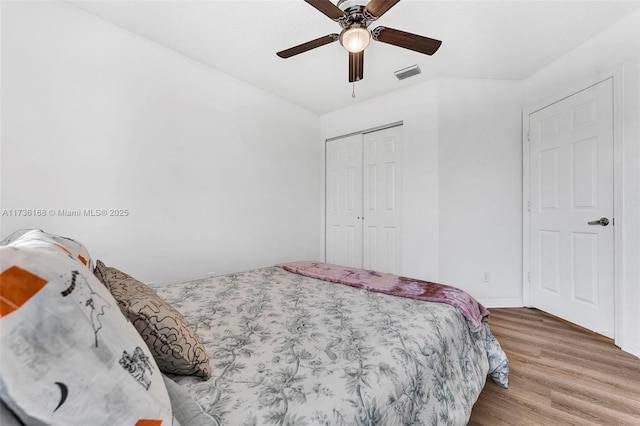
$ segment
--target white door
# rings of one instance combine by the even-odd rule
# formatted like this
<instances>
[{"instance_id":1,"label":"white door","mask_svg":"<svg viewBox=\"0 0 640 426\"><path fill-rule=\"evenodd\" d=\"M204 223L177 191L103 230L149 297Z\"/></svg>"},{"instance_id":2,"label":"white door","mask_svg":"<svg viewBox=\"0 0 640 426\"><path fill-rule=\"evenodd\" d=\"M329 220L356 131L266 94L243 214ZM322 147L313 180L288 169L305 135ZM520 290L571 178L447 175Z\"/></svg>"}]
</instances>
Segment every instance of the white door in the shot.
<instances>
[{"instance_id":1,"label":"white door","mask_svg":"<svg viewBox=\"0 0 640 426\"><path fill-rule=\"evenodd\" d=\"M610 337L614 334L613 174L613 107L612 82L610 78L529 115L529 201L530 281L529 288L531 305L589 329Z\"/></svg>"},{"instance_id":2,"label":"white door","mask_svg":"<svg viewBox=\"0 0 640 426\"><path fill-rule=\"evenodd\" d=\"M363 183L364 221L363 241L364 249L363 268L383 272L400 274L402 250L400 226L402 216L401 205L401 147L402 127L398 126L370 133L364 135L363 171L364 175Z\"/></svg>"},{"instance_id":3,"label":"white door","mask_svg":"<svg viewBox=\"0 0 640 426\"><path fill-rule=\"evenodd\" d=\"M401 225L401 156L402 126L398 126L373 132L350 136L326 142L326 197L325 206L326 228L325 256L326 262L336 264L397 274L401 273L402 238Z\"/></svg>"},{"instance_id":4,"label":"white door","mask_svg":"<svg viewBox=\"0 0 640 426\"><path fill-rule=\"evenodd\" d=\"M326 142L326 197L325 206L326 228L326 263L362 268L362 135L360 134Z\"/></svg>"}]
</instances>

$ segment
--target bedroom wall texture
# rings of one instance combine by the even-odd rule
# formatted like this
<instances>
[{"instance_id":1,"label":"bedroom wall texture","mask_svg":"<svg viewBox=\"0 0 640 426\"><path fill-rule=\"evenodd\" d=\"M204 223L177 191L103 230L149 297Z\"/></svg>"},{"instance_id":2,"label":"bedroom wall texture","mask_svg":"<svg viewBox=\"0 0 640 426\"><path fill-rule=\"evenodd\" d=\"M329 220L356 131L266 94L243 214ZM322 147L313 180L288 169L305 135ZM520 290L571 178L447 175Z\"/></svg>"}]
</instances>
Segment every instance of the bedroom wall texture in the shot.
<instances>
[{"instance_id":1,"label":"bedroom wall texture","mask_svg":"<svg viewBox=\"0 0 640 426\"><path fill-rule=\"evenodd\" d=\"M2 141L0 209L41 209L56 211L44 217L0 217L2 237L20 228L37 228L78 239L87 245L92 255L144 281L160 284L202 277L213 271L219 274L272 265L278 262L320 258L320 231L322 151L317 142L320 137L318 116L272 95L245 84L62 2L2 2ZM84 209L128 209L127 216L84 216Z\"/></svg>"},{"instance_id":2,"label":"bedroom wall texture","mask_svg":"<svg viewBox=\"0 0 640 426\"><path fill-rule=\"evenodd\" d=\"M416 85L322 116L322 138L325 139L402 120L404 151L403 201L404 205L403 230L404 275L456 285L490 306L522 306L521 269L522 222L521 197L521 127L522 83L517 81L454 79L439 79ZM483 272L490 272L490 283L483 283Z\"/></svg>"},{"instance_id":3,"label":"bedroom wall texture","mask_svg":"<svg viewBox=\"0 0 640 426\"><path fill-rule=\"evenodd\" d=\"M618 135L620 151L616 153L616 167L620 173L621 181L617 182L621 197L620 210L616 211L616 225L618 229L616 247L622 248L623 254L618 256L617 280L620 286L616 295L617 307L622 313L622 319L616 330L616 343L627 351L640 357L640 241L640 11L637 11L546 67L524 81L525 106L534 105L572 90L579 90L582 82L588 82L604 78L616 70L620 83L619 102L622 135Z\"/></svg>"}]
</instances>

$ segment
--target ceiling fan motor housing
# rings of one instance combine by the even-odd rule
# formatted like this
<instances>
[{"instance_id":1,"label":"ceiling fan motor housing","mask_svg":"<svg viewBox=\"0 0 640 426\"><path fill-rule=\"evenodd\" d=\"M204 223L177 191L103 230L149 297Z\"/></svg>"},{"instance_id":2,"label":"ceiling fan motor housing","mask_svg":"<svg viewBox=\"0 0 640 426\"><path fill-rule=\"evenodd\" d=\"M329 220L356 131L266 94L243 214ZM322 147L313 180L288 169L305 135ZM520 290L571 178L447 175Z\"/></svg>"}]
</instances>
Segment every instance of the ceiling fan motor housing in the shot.
<instances>
[{"instance_id":1,"label":"ceiling fan motor housing","mask_svg":"<svg viewBox=\"0 0 640 426\"><path fill-rule=\"evenodd\" d=\"M338 22L342 28L350 28L356 26L367 27L373 19L369 19L366 15L366 5L370 2L367 0L341 0L338 3L338 7L345 13L345 17L338 20Z\"/></svg>"},{"instance_id":2,"label":"ceiling fan motor housing","mask_svg":"<svg viewBox=\"0 0 640 426\"><path fill-rule=\"evenodd\" d=\"M356 7L364 9L367 5L369 2L369 0L340 0L337 4L338 8L342 10L347 13L349 9Z\"/></svg>"}]
</instances>

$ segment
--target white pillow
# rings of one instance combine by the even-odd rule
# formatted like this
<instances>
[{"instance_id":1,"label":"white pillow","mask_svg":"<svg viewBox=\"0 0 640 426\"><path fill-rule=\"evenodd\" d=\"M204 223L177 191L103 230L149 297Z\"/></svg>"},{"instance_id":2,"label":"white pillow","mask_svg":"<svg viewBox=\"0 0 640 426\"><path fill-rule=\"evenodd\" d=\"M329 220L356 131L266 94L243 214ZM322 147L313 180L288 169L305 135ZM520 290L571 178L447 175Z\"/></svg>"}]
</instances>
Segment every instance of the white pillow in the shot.
<instances>
[{"instance_id":1,"label":"white pillow","mask_svg":"<svg viewBox=\"0 0 640 426\"><path fill-rule=\"evenodd\" d=\"M0 425L5 426L23 426L23 425L2 401L0 401Z\"/></svg>"},{"instance_id":2,"label":"white pillow","mask_svg":"<svg viewBox=\"0 0 640 426\"><path fill-rule=\"evenodd\" d=\"M185 388L183 388L170 378L164 375L163 376L164 381L171 400L171 404L174 416L183 426L220 426L218 422L211 416L203 411L202 407L195 401Z\"/></svg>"},{"instance_id":3,"label":"white pillow","mask_svg":"<svg viewBox=\"0 0 640 426\"><path fill-rule=\"evenodd\" d=\"M86 247L81 243L70 238L48 233L38 229L21 229L11 234L0 242L0 246L7 245L18 240L22 243L27 241L49 243L56 245L70 256L78 261L91 270L94 270L94 263Z\"/></svg>"},{"instance_id":4,"label":"white pillow","mask_svg":"<svg viewBox=\"0 0 640 426\"><path fill-rule=\"evenodd\" d=\"M46 235L40 240L27 232L24 236L0 248L0 382L0 397L22 421L29 424L66 425L172 426L172 415L169 397L159 369L142 338L120 310L117 303L108 291L88 269Z\"/></svg>"}]
</instances>

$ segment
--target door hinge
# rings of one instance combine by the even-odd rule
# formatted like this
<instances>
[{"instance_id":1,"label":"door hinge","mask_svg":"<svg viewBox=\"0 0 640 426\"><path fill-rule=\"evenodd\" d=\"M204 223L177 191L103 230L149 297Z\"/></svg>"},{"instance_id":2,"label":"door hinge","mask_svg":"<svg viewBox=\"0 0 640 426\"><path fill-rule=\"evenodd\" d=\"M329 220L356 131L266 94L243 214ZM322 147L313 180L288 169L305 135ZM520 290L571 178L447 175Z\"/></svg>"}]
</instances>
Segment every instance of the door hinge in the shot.
<instances>
[{"instance_id":1,"label":"door hinge","mask_svg":"<svg viewBox=\"0 0 640 426\"><path fill-rule=\"evenodd\" d=\"M527 131L527 139L529 143L531 140L530 135L530 131Z\"/></svg>"},{"instance_id":2,"label":"door hinge","mask_svg":"<svg viewBox=\"0 0 640 426\"><path fill-rule=\"evenodd\" d=\"M527 201L527 211L530 212L531 210L531 202L529 201Z\"/></svg>"},{"instance_id":3,"label":"door hinge","mask_svg":"<svg viewBox=\"0 0 640 426\"><path fill-rule=\"evenodd\" d=\"M530 274L531 276L530 272L527 272L527 282L529 283L531 282L531 278Z\"/></svg>"}]
</instances>

